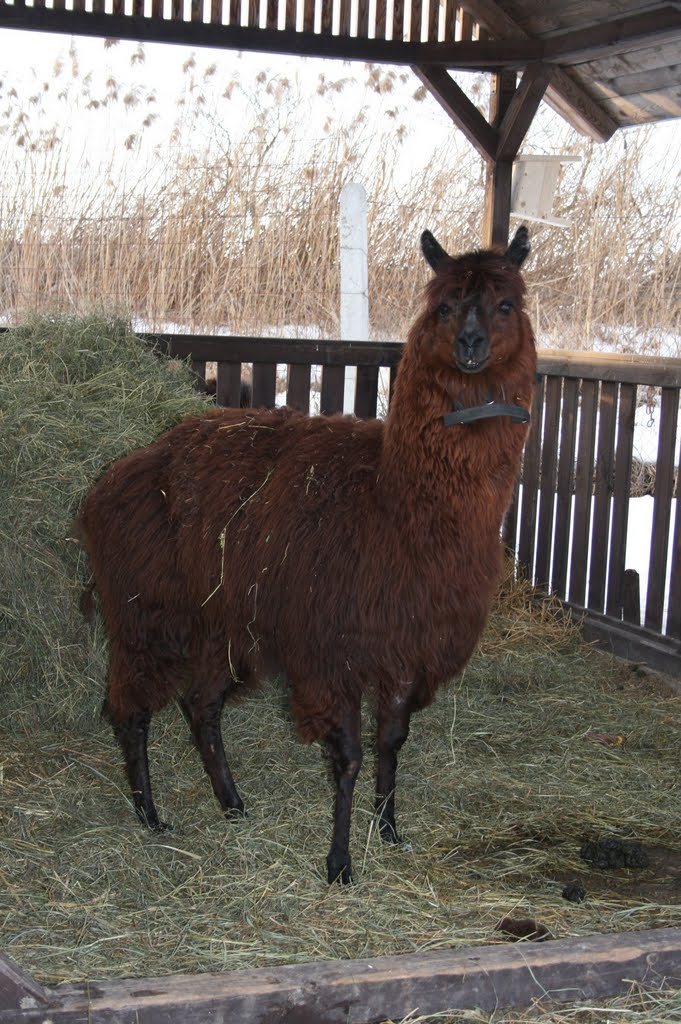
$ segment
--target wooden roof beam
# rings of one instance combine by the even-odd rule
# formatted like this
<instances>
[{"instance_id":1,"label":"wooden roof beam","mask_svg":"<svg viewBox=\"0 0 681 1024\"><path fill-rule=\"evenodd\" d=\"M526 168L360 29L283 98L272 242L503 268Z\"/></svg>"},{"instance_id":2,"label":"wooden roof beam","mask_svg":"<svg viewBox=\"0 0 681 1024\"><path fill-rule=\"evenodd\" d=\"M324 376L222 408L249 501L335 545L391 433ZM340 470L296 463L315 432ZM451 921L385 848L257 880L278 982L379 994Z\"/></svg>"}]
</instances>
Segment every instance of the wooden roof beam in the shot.
<instances>
[{"instance_id":1,"label":"wooden roof beam","mask_svg":"<svg viewBox=\"0 0 681 1024\"><path fill-rule=\"evenodd\" d=\"M605 142L613 135L617 128L615 121L607 114L583 87L561 68L557 68L545 95L547 103L578 130L600 142ZM460 0L461 6L488 29L496 38L509 44L530 39L529 35L493 0Z\"/></svg>"},{"instance_id":2,"label":"wooden roof beam","mask_svg":"<svg viewBox=\"0 0 681 1024\"><path fill-rule=\"evenodd\" d=\"M511 161L515 159L553 76L555 69L544 63L532 64L527 68L502 120L498 130L498 140L495 158L500 161Z\"/></svg>"},{"instance_id":3,"label":"wooden roof beam","mask_svg":"<svg viewBox=\"0 0 681 1024\"><path fill-rule=\"evenodd\" d=\"M437 66L413 66L413 71L423 84L440 104L459 129L463 132L485 160L495 160L498 142L498 134L445 69Z\"/></svg>"}]
</instances>

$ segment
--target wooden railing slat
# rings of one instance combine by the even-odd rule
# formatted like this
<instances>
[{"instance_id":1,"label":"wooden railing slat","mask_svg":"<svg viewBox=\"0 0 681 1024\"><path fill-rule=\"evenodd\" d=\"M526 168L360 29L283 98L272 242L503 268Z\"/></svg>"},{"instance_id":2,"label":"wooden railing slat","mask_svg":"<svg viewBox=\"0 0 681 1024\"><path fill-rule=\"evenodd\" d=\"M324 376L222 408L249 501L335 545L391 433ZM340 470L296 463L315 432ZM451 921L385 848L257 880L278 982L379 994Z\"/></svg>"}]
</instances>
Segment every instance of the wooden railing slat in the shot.
<instances>
[{"instance_id":1,"label":"wooden railing slat","mask_svg":"<svg viewBox=\"0 0 681 1024\"><path fill-rule=\"evenodd\" d=\"M339 31L339 35L343 37L349 37L351 33L351 0L339 0L340 8Z\"/></svg>"},{"instance_id":2,"label":"wooden railing slat","mask_svg":"<svg viewBox=\"0 0 681 1024\"><path fill-rule=\"evenodd\" d=\"M275 407L276 385L276 363L254 363L252 381L252 403L255 408L264 407L271 408Z\"/></svg>"},{"instance_id":3,"label":"wooden railing slat","mask_svg":"<svg viewBox=\"0 0 681 1024\"><path fill-rule=\"evenodd\" d=\"M619 396L617 442L615 459L614 478L612 501L612 519L609 548L609 561L606 612L618 618L623 614L623 595L622 590L624 582L626 547L630 493L636 401L636 386L629 384L621 384Z\"/></svg>"},{"instance_id":4,"label":"wooden railing slat","mask_svg":"<svg viewBox=\"0 0 681 1024\"><path fill-rule=\"evenodd\" d=\"M403 0L394 0L393 10L392 31L392 39L396 41L402 41L404 36L405 4Z\"/></svg>"},{"instance_id":5,"label":"wooden railing slat","mask_svg":"<svg viewBox=\"0 0 681 1024\"><path fill-rule=\"evenodd\" d=\"M421 33L423 13L423 0L411 0L410 28L409 33L409 38L411 42L421 42Z\"/></svg>"},{"instance_id":6,"label":"wooden railing slat","mask_svg":"<svg viewBox=\"0 0 681 1024\"><path fill-rule=\"evenodd\" d=\"M574 378L565 378L563 385L563 392L561 416L560 443L557 472L557 494L553 543L553 559L551 589L562 598L567 597L567 577L573 490L574 484L576 436L579 393L579 381Z\"/></svg>"},{"instance_id":7,"label":"wooden railing slat","mask_svg":"<svg viewBox=\"0 0 681 1024\"><path fill-rule=\"evenodd\" d=\"M304 0L303 11L303 31L311 33L314 31L315 15L315 0Z\"/></svg>"},{"instance_id":8,"label":"wooden railing slat","mask_svg":"<svg viewBox=\"0 0 681 1024\"><path fill-rule=\"evenodd\" d=\"M542 426L542 415L545 378L540 377L535 388L532 410L532 425L524 451L523 457L521 506L519 511L520 525L520 533L518 545L518 559L522 573L529 579L533 579L538 489Z\"/></svg>"},{"instance_id":9,"label":"wooden railing slat","mask_svg":"<svg viewBox=\"0 0 681 1024\"><path fill-rule=\"evenodd\" d=\"M304 364L292 363L289 368L287 395L287 405L306 413L309 413L310 403L311 363Z\"/></svg>"},{"instance_id":10,"label":"wooden railing slat","mask_svg":"<svg viewBox=\"0 0 681 1024\"><path fill-rule=\"evenodd\" d=\"M542 440L539 497L539 514L534 578L536 585L547 590L549 585L550 564L554 518L558 439L558 429L561 407L561 388L562 382L560 378L547 378L545 387L544 410L544 424Z\"/></svg>"},{"instance_id":11,"label":"wooden railing slat","mask_svg":"<svg viewBox=\"0 0 681 1024\"><path fill-rule=\"evenodd\" d=\"M386 39L387 15L387 0L376 0L375 31L375 38L380 39Z\"/></svg>"},{"instance_id":12,"label":"wooden railing slat","mask_svg":"<svg viewBox=\"0 0 681 1024\"><path fill-rule=\"evenodd\" d=\"M464 10L461 12L460 25L460 37L462 41L470 41L473 39L474 17Z\"/></svg>"},{"instance_id":13,"label":"wooden railing slat","mask_svg":"<svg viewBox=\"0 0 681 1024\"><path fill-rule=\"evenodd\" d=\"M322 379L320 403L320 413L325 414L341 413L343 409L345 378L345 371L343 367L335 366L324 366L322 372Z\"/></svg>"},{"instance_id":14,"label":"wooden railing slat","mask_svg":"<svg viewBox=\"0 0 681 1024\"><path fill-rule=\"evenodd\" d=\"M679 401L679 389L662 388L653 513L653 520L645 619L646 628L660 631L662 626L666 580L666 573L674 476L674 461Z\"/></svg>"},{"instance_id":15,"label":"wooden railing slat","mask_svg":"<svg viewBox=\"0 0 681 1024\"><path fill-rule=\"evenodd\" d=\"M607 381L601 384L598 421L598 432L591 541L591 551L588 592L588 606L600 612L604 611L605 603L606 577L608 554L608 538L609 532L616 421L616 410L618 386L615 382Z\"/></svg>"},{"instance_id":16,"label":"wooden railing slat","mask_svg":"<svg viewBox=\"0 0 681 1024\"><path fill-rule=\"evenodd\" d=\"M321 34L331 35L333 27L333 4L332 0L321 0Z\"/></svg>"},{"instance_id":17,"label":"wooden railing slat","mask_svg":"<svg viewBox=\"0 0 681 1024\"><path fill-rule=\"evenodd\" d=\"M192 370L195 376L197 389L202 393L206 392L206 360L192 360Z\"/></svg>"},{"instance_id":18,"label":"wooden railing slat","mask_svg":"<svg viewBox=\"0 0 681 1024\"><path fill-rule=\"evenodd\" d=\"M379 367L358 367L357 371L354 410L356 416L364 418L375 418L377 410Z\"/></svg>"},{"instance_id":19,"label":"wooden railing slat","mask_svg":"<svg viewBox=\"0 0 681 1024\"><path fill-rule=\"evenodd\" d=\"M357 36L360 38L368 38L369 34L369 15L370 13L369 0L358 0L358 13Z\"/></svg>"},{"instance_id":20,"label":"wooden railing slat","mask_svg":"<svg viewBox=\"0 0 681 1024\"><path fill-rule=\"evenodd\" d=\"M266 5L266 12L265 16L266 18L265 27L269 29L278 29L279 0L267 0Z\"/></svg>"},{"instance_id":21,"label":"wooden railing slat","mask_svg":"<svg viewBox=\"0 0 681 1024\"><path fill-rule=\"evenodd\" d=\"M674 529L671 554L671 573L667 623L666 628L666 634L681 639L681 444L679 444L678 472L676 484L676 496Z\"/></svg>"},{"instance_id":22,"label":"wooden railing slat","mask_svg":"<svg viewBox=\"0 0 681 1024\"><path fill-rule=\"evenodd\" d=\"M586 587L588 554L589 530L591 516L593 469L598 393L598 381L585 380L582 384L577 463L575 477L575 494L573 524L573 536L571 554L569 594L570 600L579 605L584 605Z\"/></svg>"},{"instance_id":23,"label":"wooden railing slat","mask_svg":"<svg viewBox=\"0 0 681 1024\"><path fill-rule=\"evenodd\" d=\"M217 365L216 392L216 405L238 408L240 404L241 374L242 367L240 362L232 363L219 361Z\"/></svg>"},{"instance_id":24,"label":"wooden railing slat","mask_svg":"<svg viewBox=\"0 0 681 1024\"><path fill-rule=\"evenodd\" d=\"M443 41L452 41L456 38L457 6L455 0L443 0L444 12L444 20Z\"/></svg>"}]
</instances>

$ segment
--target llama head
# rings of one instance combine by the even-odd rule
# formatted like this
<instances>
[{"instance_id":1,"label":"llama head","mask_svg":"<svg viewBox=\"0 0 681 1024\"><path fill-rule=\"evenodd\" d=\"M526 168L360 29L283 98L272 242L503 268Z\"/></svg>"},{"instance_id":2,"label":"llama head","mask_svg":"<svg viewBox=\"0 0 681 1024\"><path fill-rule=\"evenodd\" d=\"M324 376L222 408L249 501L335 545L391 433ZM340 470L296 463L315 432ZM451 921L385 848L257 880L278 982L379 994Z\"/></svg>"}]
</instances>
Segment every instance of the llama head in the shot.
<instances>
[{"instance_id":1,"label":"llama head","mask_svg":"<svg viewBox=\"0 0 681 1024\"><path fill-rule=\"evenodd\" d=\"M527 341L528 327L523 311L525 286L519 271L530 250L528 230L525 226L520 226L506 251L478 250L455 257L449 255L428 230L421 235L422 252L435 274L426 288L426 323L433 362L467 375L481 373L489 368L498 367L510 360Z\"/></svg>"}]
</instances>

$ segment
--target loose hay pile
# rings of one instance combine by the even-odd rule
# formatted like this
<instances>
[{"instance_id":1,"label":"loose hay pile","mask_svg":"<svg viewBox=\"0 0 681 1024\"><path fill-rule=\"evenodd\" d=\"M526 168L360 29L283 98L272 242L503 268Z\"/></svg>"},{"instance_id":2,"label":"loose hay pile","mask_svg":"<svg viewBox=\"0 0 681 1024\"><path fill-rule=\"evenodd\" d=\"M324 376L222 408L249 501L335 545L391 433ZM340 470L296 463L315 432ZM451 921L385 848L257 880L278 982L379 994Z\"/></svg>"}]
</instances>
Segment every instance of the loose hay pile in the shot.
<instances>
[{"instance_id":1,"label":"loose hay pile","mask_svg":"<svg viewBox=\"0 0 681 1024\"><path fill-rule=\"evenodd\" d=\"M381 845L374 826L370 738L356 797L357 886L327 888L319 869L328 841L329 784L319 775L320 749L296 744L287 721L285 691L276 684L225 711L224 731L231 764L248 806L247 820L224 822L179 713L172 710L155 719L150 752L160 810L179 830L162 836L143 832L132 813L118 747L98 716L105 674L104 639L85 630L76 607L84 568L66 537L80 495L106 462L149 439L197 404L185 366L158 362L118 324L41 321L1 339L0 536L2 566L0 788L0 947L44 982L228 969L328 958L351 958L500 941L495 925L505 916L533 918L557 937L681 924L681 814L677 753L681 743L681 701L581 645L572 629L549 608L534 605L528 589L506 580L481 646L462 678L415 718L400 763L399 813L411 850ZM608 836L640 841L650 856L649 868L599 871L579 859L582 842ZM586 900L573 904L560 895L570 882L586 888Z\"/></svg>"}]
</instances>

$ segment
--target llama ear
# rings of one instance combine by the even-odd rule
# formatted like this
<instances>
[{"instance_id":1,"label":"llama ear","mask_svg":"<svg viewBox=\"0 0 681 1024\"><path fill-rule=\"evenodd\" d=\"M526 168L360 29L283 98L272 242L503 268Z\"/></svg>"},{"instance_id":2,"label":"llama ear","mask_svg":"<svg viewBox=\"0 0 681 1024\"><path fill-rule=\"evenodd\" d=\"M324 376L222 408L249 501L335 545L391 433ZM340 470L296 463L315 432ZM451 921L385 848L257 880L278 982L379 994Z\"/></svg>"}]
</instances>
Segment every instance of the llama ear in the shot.
<instances>
[{"instance_id":1,"label":"llama ear","mask_svg":"<svg viewBox=\"0 0 681 1024\"><path fill-rule=\"evenodd\" d=\"M444 261L451 259L444 249L439 244L430 231L426 230L421 234L421 246L424 257L434 271L438 271L441 267Z\"/></svg>"},{"instance_id":2,"label":"llama ear","mask_svg":"<svg viewBox=\"0 0 681 1024\"><path fill-rule=\"evenodd\" d=\"M521 225L517 230L514 237L505 254L505 258L516 265L521 266L531 250L528 230L525 225Z\"/></svg>"}]
</instances>

